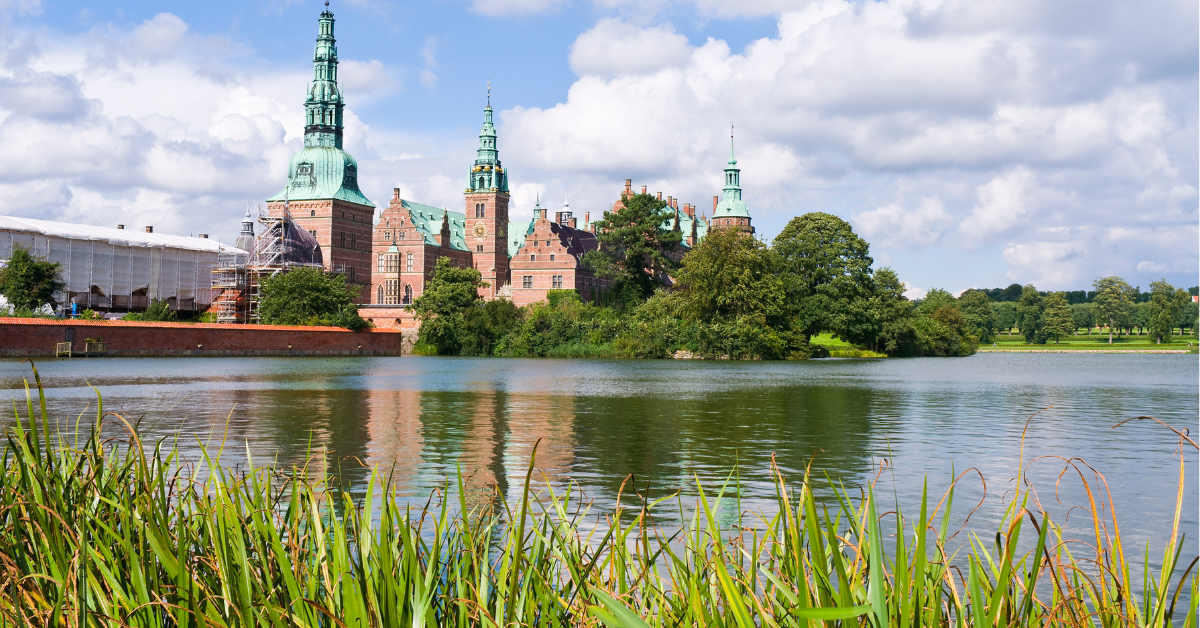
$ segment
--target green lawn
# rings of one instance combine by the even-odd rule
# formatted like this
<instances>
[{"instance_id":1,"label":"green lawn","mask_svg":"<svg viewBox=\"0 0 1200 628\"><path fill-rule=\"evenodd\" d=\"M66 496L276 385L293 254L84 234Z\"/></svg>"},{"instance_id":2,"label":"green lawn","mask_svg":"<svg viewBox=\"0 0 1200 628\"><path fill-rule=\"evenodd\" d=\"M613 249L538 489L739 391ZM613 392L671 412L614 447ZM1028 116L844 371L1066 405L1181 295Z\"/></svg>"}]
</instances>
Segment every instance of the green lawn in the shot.
<instances>
[{"instance_id":1,"label":"green lawn","mask_svg":"<svg viewBox=\"0 0 1200 628\"><path fill-rule=\"evenodd\" d=\"M1191 349L1195 351L1197 347L1197 338L1195 334L1184 336L1175 336L1171 343L1155 344L1148 334L1114 336L1112 344L1108 343L1107 333L1101 333L1094 329L1089 336L1081 329L1078 334L1062 338L1057 343L1051 339L1044 345L1034 345L1026 344L1023 337L1014 331L1012 336L1002 333L994 338L995 348L1002 349L1046 350L1051 349L1086 350L1182 350ZM980 349L992 348L991 344L981 344Z\"/></svg>"}]
</instances>

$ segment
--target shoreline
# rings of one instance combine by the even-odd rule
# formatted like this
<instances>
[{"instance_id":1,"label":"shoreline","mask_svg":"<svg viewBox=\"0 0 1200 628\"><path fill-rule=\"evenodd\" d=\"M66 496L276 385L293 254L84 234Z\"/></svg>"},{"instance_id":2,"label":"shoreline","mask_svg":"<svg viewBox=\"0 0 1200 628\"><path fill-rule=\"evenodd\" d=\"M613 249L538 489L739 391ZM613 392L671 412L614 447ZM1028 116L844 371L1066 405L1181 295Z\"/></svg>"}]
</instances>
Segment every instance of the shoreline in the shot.
<instances>
[{"instance_id":1,"label":"shoreline","mask_svg":"<svg viewBox=\"0 0 1200 628\"><path fill-rule=\"evenodd\" d=\"M993 348L981 348L976 350L976 353L1129 353L1152 354L1195 354L1197 351L1186 349L1090 349L1086 348L1066 349L1015 349Z\"/></svg>"}]
</instances>

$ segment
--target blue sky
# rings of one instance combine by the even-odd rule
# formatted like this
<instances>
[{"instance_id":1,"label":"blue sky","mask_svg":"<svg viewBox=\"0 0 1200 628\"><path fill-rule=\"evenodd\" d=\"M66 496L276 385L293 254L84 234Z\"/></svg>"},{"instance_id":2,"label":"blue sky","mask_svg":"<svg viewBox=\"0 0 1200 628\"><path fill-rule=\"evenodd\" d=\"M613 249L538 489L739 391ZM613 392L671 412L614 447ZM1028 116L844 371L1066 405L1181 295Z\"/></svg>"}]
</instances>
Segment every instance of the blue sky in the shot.
<instances>
[{"instance_id":1,"label":"blue sky","mask_svg":"<svg viewBox=\"0 0 1200 628\"><path fill-rule=\"evenodd\" d=\"M1118 274L1143 287L1161 276L1186 287L1199 283L1197 71L1196 3L1162 1L1138 6L1112 1L890 0L868 3L827 0L589 0L508 0L408 3L364 0L332 2L348 108L346 148L358 159L364 192L381 206L398 186L406 198L461 210L461 185L475 150L486 81L491 77L503 159L511 175L516 217L529 215L535 197L597 216L612 203L625 177L710 212L727 155L729 122L736 122L743 186L761 238L768 241L795 215L821 210L844 217L871 243L877 266L891 265L914 291L1033 283L1043 289L1081 289L1098 276ZM102 224L156 224L156 230L233 238L242 211L281 188L288 158L298 147L319 2L101 3L0 0L0 140L10 147L0 158L0 189L8 214Z\"/></svg>"}]
</instances>

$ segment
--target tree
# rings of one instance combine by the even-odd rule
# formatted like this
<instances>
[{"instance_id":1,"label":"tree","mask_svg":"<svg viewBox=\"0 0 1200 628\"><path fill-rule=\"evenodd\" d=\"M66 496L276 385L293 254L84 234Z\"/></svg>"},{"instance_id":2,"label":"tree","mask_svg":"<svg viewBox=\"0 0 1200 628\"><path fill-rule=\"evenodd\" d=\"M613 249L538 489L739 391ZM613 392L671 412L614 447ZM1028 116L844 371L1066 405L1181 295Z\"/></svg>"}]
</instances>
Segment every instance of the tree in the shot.
<instances>
[{"instance_id":1,"label":"tree","mask_svg":"<svg viewBox=\"0 0 1200 628\"><path fill-rule=\"evenodd\" d=\"M931 289L915 308L917 316L914 322L917 338L917 355L942 357L951 356L966 356L974 353L978 340L965 323L959 304L952 294L942 289Z\"/></svg>"},{"instance_id":2,"label":"tree","mask_svg":"<svg viewBox=\"0 0 1200 628\"><path fill-rule=\"evenodd\" d=\"M1008 335L1011 335L1012 329L1016 324L1016 307L1015 303L1008 301L996 303L991 304L995 323L998 330L1005 330Z\"/></svg>"},{"instance_id":3,"label":"tree","mask_svg":"<svg viewBox=\"0 0 1200 628\"><path fill-rule=\"evenodd\" d=\"M1015 308L1016 324L1020 332L1025 338L1027 343L1045 343L1042 334L1042 297L1033 285L1027 285L1023 287L1021 296Z\"/></svg>"},{"instance_id":4,"label":"tree","mask_svg":"<svg viewBox=\"0 0 1200 628\"><path fill-rule=\"evenodd\" d=\"M1043 300L1043 308L1041 320L1043 337L1053 338L1057 345L1061 337L1073 334L1075 326L1070 307L1063 292L1050 292Z\"/></svg>"},{"instance_id":5,"label":"tree","mask_svg":"<svg viewBox=\"0 0 1200 628\"><path fill-rule=\"evenodd\" d=\"M1186 300L1180 309L1177 316L1176 323L1180 328L1181 335L1185 334L1185 329L1195 329L1200 317L1200 304L1192 300L1190 294L1185 294Z\"/></svg>"},{"instance_id":6,"label":"tree","mask_svg":"<svg viewBox=\"0 0 1200 628\"><path fill-rule=\"evenodd\" d=\"M774 271L777 266L772 253L756 238L732 229L712 230L684 259L677 276L682 302L681 313L686 321L701 323L701 350L706 353L742 357L783 358L803 343L794 337L783 282Z\"/></svg>"},{"instance_id":7,"label":"tree","mask_svg":"<svg viewBox=\"0 0 1200 628\"><path fill-rule=\"evenodd\" d=\"M914 355L916 351L917 336L914 324L914 305L904 294L906 288L892 269L885 267L875 271L873 278L873 294L870 301L870 313L877 329L875 336L870 344L872 350L882 352L892 356L907 356Z\"/></svg>"},{"instance_id":8,"label":"tree","mask_svg":"<svg viewBox=\"0 0 1200 628\"><path fill-rule=\"evenodd\" d=\"M58 280L61 264L40 260L33 256L29 250L19 245L14 244L10 258L0 271L0 294L18 311L35 311L47 304L56 305L53 295L64 288L65 284Z\"/></svg>"},{"instance_id":9,"label":"tree","mask_svg":"<svg viewBox=\"0 0 1200 628\"><path fill-rule=\"evenodd\" d=\"M1107 321L1109 330L1109 344L1112 343L1114 327L1118 324L1123 324L1128 317L1134 291L1124 280L1118 277L1112 276L1094 280L1093 285L1096 293L1092 301L1098 316L1102 321Z\"/></svg>"},{"instance_id":10,"label":"tree","mask_svg":"<svg viewBox=\"0 0 1200 628\"><path fill-rule=\"evenodd\" d=\"M456 355L460 353L463 343L463 331L468 315L474 319L475 314L467 315L468 311L477 307L483 301L479 294L479 288L488 286L479 271L473 268L460 268L453 266L449 257L439 257L436 261L434 270L422 293L407 309L414 312L417 319L421 322L418 335L418 343L436 347L438 355ZM486 328L487 324L473 319L477 331L481 324Z\"/></svg>"},{"instance_id":11,"label":"tree","mask_svg":"<svg viewBox=\"0 0 1200 628\"><path fill-rule=\"evenodd\" d=\"M1090 303L1078 303L1070 306L1073 321L1077 329L1081 327L1086 329L1087 336L1091 334L1091 328L1095 325L1094 308Z\"/></svg>"},{"instance_id":12,"label":"tree","mask_svg":"<svg viewBox=\"0 0 1200 628\"><path fill-rule=\"evenodd\" d=\"M1131 309L1130 325L1137 330L1138 336L1142 335L1144 331L1150 327L1151 310L1149 302L1134 303Z\"/></svg>"},{"instance_id":13,"label":"tree","mask_svg":"<svg viewBox=\"0 0 1200 628\"><path fill-rule=\"evenodd\" d=\"M779 270L797 328L809 337L828 331L841 338L861 336L861 331L870 326L870 314L866 302L874 292L871 283L871 265L873 261L869 254L869 245L854 233L850 225L838 217L829 214L814 212L792 219L773 241L772 248L779 262Z\"/></svg>"},{"instance_id":14,"label":"tree","mask_svg":"<svg viewBox=\"0 0 1200 628\"><path fill-rule=\"evenodd\" d=\"M158 322L167 322L176 320L176 312L170 309L169 303L164 300L156 300L151 302L145 311L126 314L121 319L131 321Z\"/></svg>"},{"instance_id":15,"label":"tree","mask_svg":"<svg viewBox=\"0 0 1200 628\"><path fill-rule=\"evenodd\" d=\"M615 212L605 211L603 220L595 222L600 249L586 253L582 260L585 265L593 269L598 276L612 278L615 290L623 304L633 305L649 297L657 287L666 284L668 277L678 266L674 258L682 238L682 233L664 227L675 213L667 207L667 203L648 194L637 194L625 198L623 206Z\"/></svg>"},{"instance_id":16,"label":"tree","mask_svg":"<svg viewBox=\"0 0 1200 628\"><path fill-rule=\"evenodd\" d=\"M974 289L965 290L959 297L958 301L964 321L967 326L980 342L991 342L997 328L994 313L989 299L985 291Z\"/></svg>"},{"instance_id":17,"label":"tree","mask_svg":"<svg viewBox=\"0 0 1200 628\"><path fill-rule=\"evenodd\" d=\"M1178 290L1164 279L1151 283L1150 301L1137 306L1145 311L1145 316L1151 337L1155 339L1155 343L1170 342L1180 313L1190 301L1190 297L1184 290Z\"/></svg>"},{"instance_id":18,"label":"tree","mask_svg":"<svg viewBox=\"0 0 1200 628\"><path fill-rule=\"evenodd\" d=\"M353 302L358 295L357 291L346 286L344 275L326 273L322 268L300 267L277 274L263 281L260 288L259 311L262 324L290 325L327 325L344 327L356 331L369 327L369 323L359 316Z\"/></svg>"}]
</instances>

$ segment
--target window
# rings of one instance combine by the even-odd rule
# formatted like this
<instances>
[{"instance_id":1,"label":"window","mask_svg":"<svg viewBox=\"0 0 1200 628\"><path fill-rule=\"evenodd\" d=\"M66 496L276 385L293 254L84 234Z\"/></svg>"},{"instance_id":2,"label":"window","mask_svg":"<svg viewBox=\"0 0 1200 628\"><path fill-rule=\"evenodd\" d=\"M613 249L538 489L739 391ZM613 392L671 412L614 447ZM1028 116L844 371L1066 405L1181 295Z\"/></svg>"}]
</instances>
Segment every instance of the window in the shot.
<instances>
[{"instance_id":1,"label":"window","mask_svg":"<svg viewBox=\"0 0 1200 628\"><path fill-rule=\"evenodd\" d=\"M486 217L486 205L482 203L477 203L475 206L475 218L482 218Z\"/></svg>"},{"instance_id":2,"label":"window","mask_svg":"<svg viewBox=\"0 0 1200 628\"><path fill-rule=\"evenodd\" d=\"M339 232L339 246L343 248L345 247L346 241L346 233L344 232Z\"/></svg>"},{"instance_id":3,"label":"window","mask_svg":"<svg viewBox=\"0 0 1200 628\"><path fill-rule=\"evenodd\" d=\"M351 234L351 248L353 249L357 249L357 235L355 234Z\"/></svg>"},{"instance_id":4,"label":"window","mask_svg":"<svg viewBox=\"0 0 1200 628\"><path fill-rule=\"evenodd\" d=\"M546 245L547 247L551 246L551 241L547 239L545 247Z\"/></svg>"},{"instance_id":5,"label":"window","mask_svg":"<svg viewBox=\"0 0 1200 628\"><path fill-rule=\"evenodd\" d=\"M540 241L534 241L534 246L536 247L540 247Z\"/></svg>"},{"instance_id":6,"label":"window","mask_svg":"<svg viewBox=\"0 0 1200 628\"><path fill-rule=\"evenodd\" d=\"M315 238L317 235L317 230L313 229L315 230L310 230L311 235Z\"/></svg>"},{"instance_id":7,"label":"window","mask_svg":"<svg viewBox=\"0 0 1200 628\"><path fill-rule=\"evenodd\" d=\"M522 277L522 288L527 289L532 288L532 281L533 277L527 275Z\"/></svg>"},{"instance_id":8,"label":"window","mask_svg":"<svg viewBox=\"0 0 1200 628\"><path fill-rule=\"evenodd\" d=\"M385 255L381 253L378 257L377 268L377 272L383 273L385 268Z\"/></svg>"},{"instance_id":9,"label":"window","mask_svg":"<svg viewBox=\"0 0 1200 628\"><path fill-rule=\"evenodd\" d=\"M384 285L380 284L378 287L376 303L383 304L385 296L384 293Z\"/></svg>"},{"instance_id":10,"label":"window","mask_svg":"<svg viewBox=\"0 0 1200 628\"><path fill-rule=\"evenodd\" d=\"M536 261L536 256L535 254L531 254L530 256L530 260L531 262Z\"/></svg>"},{"instance_id":11,"label":"window","mask_svg":"<svg viewBox=\"0 0 1200 628\"><path fill-rule=\"evenodd\" d=\"M316 215L315 208L314 210L310 210L310 217L315 217Z\"/></svg>"},{"instance_id":12,"label":"window","mask_svg":"<svg viewBox=\"0 0 1200 628\"><path fill-rule=\"evenodd\" d=\"M476 251L479 252L483 252L484 249L482 244L480 244L476 246Z\"/></svg>"},{"instance_id":13,"label":"window","mask_svg":"<svg viewBox=\"0 0 1200 628\"><path fill-rule=\"evenodd\" d=\"M351 283L355 283L356 269L355 267L350 267L349 272L349 282Z\"/></svg>"},{"instance_id":14,"label":"window","mask_svg":"<svg viewBox=\"0 0 1200 628\"><path fill-rule=\"evenodd\" d=\"M549 259L551 262L555 261L556 256L554 255L556 254L550 254Z\"/></svg>"},{"instance_id":15,"label":"window","mask_svg":"<svg viewBox=\"0 0 1200 628\"><path fill-rule=\"evenodd\" d=\"M413 271L413 253L409 252L411 253L407 253L406 260L406 269L409 273Z\"/></svg>"},{"instance_id":16,"label":"window","mask_svg":"<svg viewBox=\"0 0 1200 628\"><path fill-rule=\"evenodd\" d=\"M563 275L552 275L552 289L562 289L563 279Z\"/></svg>"},{"instance_id":17,"label":"window","mask_svg":"<svg viewBox=\"0 0 1200 628\"><path fill-rule=\"evenodd\" d=\"M407 305L412 303L413 293L411 285L405 285L404 290L404 294L402 304Z\"/></svg>"}]
</instances>

